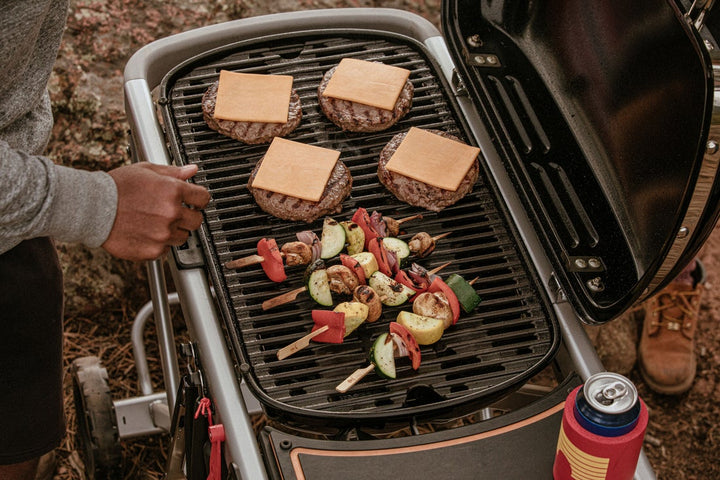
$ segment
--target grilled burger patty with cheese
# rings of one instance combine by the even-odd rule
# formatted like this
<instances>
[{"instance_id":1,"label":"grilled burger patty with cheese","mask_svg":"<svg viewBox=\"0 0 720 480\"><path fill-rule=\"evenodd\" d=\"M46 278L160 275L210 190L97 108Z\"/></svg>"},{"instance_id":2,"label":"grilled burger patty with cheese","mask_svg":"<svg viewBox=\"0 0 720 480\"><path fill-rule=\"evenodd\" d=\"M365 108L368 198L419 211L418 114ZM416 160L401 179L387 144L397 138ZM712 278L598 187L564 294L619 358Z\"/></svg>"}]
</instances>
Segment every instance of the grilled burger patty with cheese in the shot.
<instances>
[{"instance_id":1,"label":"grilled burger patty with cheese","mask_svg":"<svg viewBox=\"0 0 720 480\"><path fill-rule=\"evenodd\" d=\"M408 132L403 132L394 136L382 150L380 156L378 164L378 180L400 200L414 206L422 207L432 211L440 211L446 207L454 204L471 191L479 175L479 163L477 158L472 164L456 191L452 191L439 188L391 171L387 170L386 165ZM439 130L428 129L428 131L449 139L461 142L456 136Z\"/></svg>"},{"instance_id":2,"label":"grilled burger patty with cheese","mask_svg":"<svg viewBox=\"0 0 720 480\"><path fill-rule=\"evenodd\" d=\"M384 130L392 126L408 113L412 105L414 90L412 83L408 80L403 87L393 110L387 110L374 107L355 102L324 96L323 93L337 67L336 65L326 72L321 81L318 88L318 100L323 113L335 124L346 131L357 132L375 132Z\"/></svg>"},{"instance_id":3,"label":"grilled burger patty with cheese","mask_svg":"<svg viewBox=\"0 0 720 480\"><path fill-rule=\"evenodd\" d=\"M262 162L261 159L252 171L248 184L248 188L252 194L255 200L262 210L269 214L285 220L311 222L323 216L337 213L342 210L342 201L350 194L352 186L352 177L348 168L342 161L338 160L331 173L319 202L314 202L258 188L253 188L253 182Z\"/></svg>"},{"instance_id":4,"label":"grilled burger patty with cheese","mask_svg":"<svg viewBox=\"0 0 720 480\"><path fill-rule=\"evenodd\" d=\"M219 81L215 81L205 92L202 99L203 118L210 128L224 135L248 144L261 144L271 142L274 137L284 137L296 129L302 118L302 108L299 96L295 90L291 90L287 123L242 122L230 120L223 120L214 118L214 114L218 91Z\"/></svg>"}]
</instances>

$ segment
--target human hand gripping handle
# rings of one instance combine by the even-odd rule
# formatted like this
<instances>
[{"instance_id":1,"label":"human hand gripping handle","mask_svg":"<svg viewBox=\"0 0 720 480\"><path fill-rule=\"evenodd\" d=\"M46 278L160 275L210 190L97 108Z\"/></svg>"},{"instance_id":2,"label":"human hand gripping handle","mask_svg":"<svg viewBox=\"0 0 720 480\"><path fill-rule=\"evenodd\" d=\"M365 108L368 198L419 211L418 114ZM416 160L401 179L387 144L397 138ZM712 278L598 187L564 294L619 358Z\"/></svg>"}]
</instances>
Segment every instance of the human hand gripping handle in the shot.
<instances>
[{"instance_id":1,"label":"human hand gripping handle","mask_svg":"<svg viewBox=\"0 0 720 480\"><path fill-rule=\"evenodd\" d=\"M114 256L124 259L138 261L155 259L166 253L170 247L182 245L187 239L190 231L196 230L202 222L202 214L199 210L206 206L210 198L209 192L204 188L185 181L190 178L197 172L197 165L189 165L180 167L157 165L143 162L117 168L109 172L117 186L118 200L116 217L110 233L102 247Z\"/></svg>"}]
</instances>

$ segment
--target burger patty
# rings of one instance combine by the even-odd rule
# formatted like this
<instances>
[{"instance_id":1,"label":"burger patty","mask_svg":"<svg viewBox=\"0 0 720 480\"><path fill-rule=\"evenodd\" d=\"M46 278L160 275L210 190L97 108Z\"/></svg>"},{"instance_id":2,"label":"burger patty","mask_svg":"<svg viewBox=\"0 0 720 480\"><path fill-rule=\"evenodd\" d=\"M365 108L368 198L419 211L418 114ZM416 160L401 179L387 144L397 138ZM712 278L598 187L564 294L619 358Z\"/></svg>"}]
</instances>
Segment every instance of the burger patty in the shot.
<instances>
[{"instance_id":1,"label":"burger patty","mask_svg":"<svg viewBox=\"0 0 720 480\"><path fill-rule=\"evenodd\" d=\"M321 81L318 88L318 100L321 108L327 118L344 130L354 132L375 132L387 129L393 125L406 115L411 108L414 88L411 82L407 80L392 111L350 101L324 96L323 92L337 67L337 65L326 72Z\"/></svg>"},{"instance_id":2,"label":"burger patty","mask_svg":"<svg viewBox=\"0 0 720 480\"><path fill-rule=\"evenodd\" d=\"M252 184L262 162L262 159L255 167L248 182L248 187L255 200L262 210L269 214L285 220L311 222L325 215L339 213L342 209L342 201L350 194L352 186L352 177L349 170L343 162L338 160L330 176L319 202L314 202L258 188L253 188Z\"/></svg>"},{"instance_id":3,"label":"burger patty","mask_svg":"<svg viewBox=\"0 0 720 480\"><path fill-rule=\"evenodd\" d=\"M302 108L299 96L296 91L292 88L290 99L287 123L241 122L229 120L214 119L214 114L217 97L219 80L209 87L203 95L202 102L203 118L210 128L224 135L248 144L261 144L271 142L274 137L284 137L296 129L302 118Z\"/></svg>"},{"instance_id":4,"label":"burger patty","mask_svg":"<svg viewBox=\"0 0 720 480\"><path fill-rule=\"evenodd\" d=\"M479 163L477 159L472 164L456 191L445 190L388 170L385 166L407 134L407 131L396 135L391 139L381 152L378 164L378 178L383 185L395 195L398 199L411 205L425 208L431 211L440 211L446 207L454 204L472 190L479 174ZM457 137L448 133L432 129L427 131L434 133L446 138L461 142Z\"/></svg>"}]
</instances>

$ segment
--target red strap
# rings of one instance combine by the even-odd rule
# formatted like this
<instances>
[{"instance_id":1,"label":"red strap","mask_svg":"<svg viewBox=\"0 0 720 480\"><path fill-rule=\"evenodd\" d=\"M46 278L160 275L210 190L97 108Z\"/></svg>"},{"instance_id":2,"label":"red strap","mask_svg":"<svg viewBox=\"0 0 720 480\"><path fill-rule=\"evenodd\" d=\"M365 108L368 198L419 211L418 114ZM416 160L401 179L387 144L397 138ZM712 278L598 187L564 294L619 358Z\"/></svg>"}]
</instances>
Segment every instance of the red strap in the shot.
<instances>
[{"instance_id":1,"label":"red strap","mask_svg":"<svg viewBox=\"0 0 720 480\"><path fill-rule=\"evenodd\" d=\"M211 449L208 480L222 480L221 476L222 470L222 457L221 455L222 443L225 439L225 432L222 424L210 426L208 430L211 443Z\"/></svg>"},{"instance_id":2,"label":"red strap","mask_svg":"<svg viewBox=\"0 0 720 480\"><path fill-rule=\"evenodd\" d=\"M211 402L209 398L203 397L199 402L199 404L194 416L195 420L201 415L208 417L208 424L213 425L212 419Z\"/></svg>"}]
</instances>

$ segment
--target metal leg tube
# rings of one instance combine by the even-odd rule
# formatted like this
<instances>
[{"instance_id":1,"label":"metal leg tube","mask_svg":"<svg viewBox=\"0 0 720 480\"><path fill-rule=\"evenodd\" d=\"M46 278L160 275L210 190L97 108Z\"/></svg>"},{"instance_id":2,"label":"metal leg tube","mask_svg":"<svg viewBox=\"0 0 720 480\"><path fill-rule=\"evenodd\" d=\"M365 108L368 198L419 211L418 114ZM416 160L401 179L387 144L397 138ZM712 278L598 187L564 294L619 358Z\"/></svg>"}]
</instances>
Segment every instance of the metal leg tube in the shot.
<instances>
[{"instance_id":1,"label":"metal leg tube","mask_svg":"<svg viewBox=\"0 0 720 480\"><path fill-rule=\"evenodd\" d=\"M144 332L148 319L153 313L153 306L151 301L145 304L139 311L134 320L131 335L131 339L134 357L138 378L139 389L142 395L149 395L153 394L153 389L146 356L144 342ZM169 305L178 305L179 301L178 294L174 292L167 295L167 300Z\"/></svg>"},{"instance_id":2,"label":"metal leg tube","mask_svg":"<svg viewBox=\"0 0 720 480\"><path fill-rule=\"evenodd\" d=\"M174 408L180 375L170 312L162 260L156 260L148 263L148 269L149 285L153 307L164 380L168 401L168 408L171 413Z\"/></svg>"}]
</instances>

